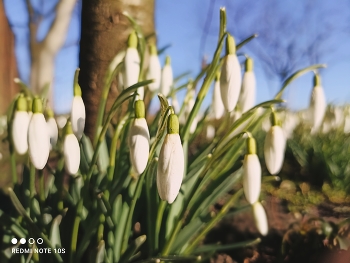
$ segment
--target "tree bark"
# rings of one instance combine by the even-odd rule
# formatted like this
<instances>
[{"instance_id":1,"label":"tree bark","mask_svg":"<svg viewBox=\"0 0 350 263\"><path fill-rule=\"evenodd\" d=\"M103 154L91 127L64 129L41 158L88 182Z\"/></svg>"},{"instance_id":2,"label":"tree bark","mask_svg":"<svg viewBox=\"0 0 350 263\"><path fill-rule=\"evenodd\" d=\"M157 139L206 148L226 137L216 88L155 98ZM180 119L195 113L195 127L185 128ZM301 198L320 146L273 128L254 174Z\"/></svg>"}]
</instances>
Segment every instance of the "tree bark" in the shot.
<instances>
[{"instance_id":1,"label":"tree bark","mask_svg":"<svg viewBox=\"0 0 350 263\"><path fill-rule=\"evenodd\" d=\"M86 116L85 133L92 139L95 130L95 126L98 108L101 96L104 78L109 65L116 54L126 47L127 38L133 27L122 13L126 11L135 19L143 31L145 36L154 33L154 0L83 0L82 9L81 37L80 48L80 68L79 83L82 89L82 94L86 107ZM115 87L110 90L109 100L115 99L118 90Z\"/></svg>"},{"instance_id":2,"label":"tree bark","mask_svg":"<svg viewBox=\"0 0 350 263\"><path fill-rule=\"evenodd\" d=\"M11 101L15 95L18 91L18 86L13 82L14 78L18 76L16 63L15 52L14 36L9 25L4 9L3 0L0 0L0 63L0 115L5 114L8 107Z\"/></svg>"}]
</instances>

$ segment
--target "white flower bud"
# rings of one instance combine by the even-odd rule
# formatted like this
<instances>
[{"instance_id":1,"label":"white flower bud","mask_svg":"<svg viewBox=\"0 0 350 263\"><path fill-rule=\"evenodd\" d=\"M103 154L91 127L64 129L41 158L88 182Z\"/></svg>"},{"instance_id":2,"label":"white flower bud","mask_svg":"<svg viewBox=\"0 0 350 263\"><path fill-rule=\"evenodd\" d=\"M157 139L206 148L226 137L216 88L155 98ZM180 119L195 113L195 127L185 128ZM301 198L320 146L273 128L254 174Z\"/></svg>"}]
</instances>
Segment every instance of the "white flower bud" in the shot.
<instances>
[{"instance_id":1,"label":"white flower bud","mask_svg":"<svg viewBox=\"0 0 350 263\"><path fill-rule=\"evenodd\" d=\"M27 142L28 134L28 128L30 120L30 119L29 115L27 111L15 111L12 126L12 137L16 152L21 155L25 154L27 152L28 148L28 140Z\"/></svg>"},{"instance_id":2,"label":"white flower bud","mask_svg":"<svg viewBox=\"0 0 350 263\"><path fill-rule=\"evenodd\" d=\"M176 115L171 114L168 119L168 133L165 137L162 147L160 151L157 170L157 186L159 195L161 199L166 201L170 204L174 202L179 192L183 178L184 168L184 155L183 151L180 137L178 133L179 131L179 125L178 120Z\"/></svg>"},{"instance_id":3,"label":"white flower bud","mask_svg":"<svg viewBox=\"0 0 350 263\"><path fill-rule=\"evenodd\" d=\"M309 111L311 123L313 131L316 131L321 125L325 115L326 109L327 106L324 92L320 82L320 77L317 75L315 75L314 82L314 88L313 88L310 102L310 106Z\"/></svg>"},{"instance_id":4,"label":"white flower bud","mask_svg":"<svg viewBox=\"0 0 350 263\"><path fill-rule=\"evenodd\" d=\"M131 163L134 170L139 176L144 171L147 165L149 154L149 149L150 137L148 127L145 118L135 118L131 126L129 136L130 158Z\"/></svg>"},{"instance_id":5,"label":"white flower bud","mask_svg":"<svg viewBox=\"0 0 350 263\"><path fill-rule=\"evenodd\" d=\"M161 81L160 94L161 92L164 96L168 96L171 90L171 88L173 84L173 73L172 68L170 64L170 57L167 57L166 60L165 64L162 70L161 77Z\"/></svg>"},{"instance_id":6,"label":"white flower bud","mask_svg":"<svg viewBox=\"0 0 350 263\"><path fill-rule=\"evenodd\" d=\"M57 124L55 118L51 117L47 119L47 123L48 129L50 140L50 148L52 149L57 144L58 136L58 129Z\"/></svg>"},{"instance_id":7,"label":"white flower bud","mask_svg":"<svg viewBox=\"0 0 350 263\"><path fill-rule=\"evenodd\" d=\"M284 133L281 127L277 125L273 125L267 133L266 135L264 147L264 154L266 166L269 172L273 175L277 174L279 173L281 169L283 164L285 151L286 141L284 134Z\"/></svg>"},{"instance_id":8,"label":"white flower bud","mask_svg":"<svg viewBox=\"0 0 350 263\"><path fill-rule=\"evenodd\" d=\"M40 170L44 168L47 162L49 156L50 146L50 139L47 124L43 114L39 112L34 112L29 124L28 133L28 139L29 153L30 159L33 164L35 168ZM34 102L35 104L35 99Z\"/></svg>"},{"instance_id":9,"label":"white flower bud","mask_svg":"<svg viewBox=\"0 0 350 263\"><path fill-rule=\"evenodd\" d=\"M137 37L135 32L132 32L129 37L128 42L128 47L125 54L124 63L124 79L123 83L125 88L127 88L137 83L138 81L140 70L140 58L137 49Z\"/></svg>"},{"instance_id":10,"label":"white flower bud","mask_svg":"<svg viewBox=\"0 0 350 263\"><path fill-rule=\"evenodd\" d=\"M256 154L256 143L254 138L248 136L247 141L247 147L248 153L245 155L243 163L243 188L245 196L247 200L251 205L258 201L260 195L261 183L261 166L257 155Z\"/></svg>"},{"instance_id":11,"label":"white flower bud","mask_svg":"<svg viewBox=\"0 0 350 263\"><path fill-rule=\"evenodd\" d=\"M71 116L71 120L73 132L77 138L79 140L80 140L84 131L86 114L85 111L85 106L81 96L74 96L72 105Z\"/></svg>"},{"instance_id":12,"label":"white flower bud","mask_svg":"<svg viewBox=\"0 0 350 263\"><path fill-rule=\"evenodd\" d=\"M266 213L264 208L261 204L260 202L257 202L253 204L253 212L256 225L257 228L261 235L266 236L268 232L268 223Z\"/></svg>"},{"instance_id":13,"label":"white flower bud","mask_svg":"<svg viewBox=\"0 0 350 263\"><path fill-rule=\"evenodd\" d=\"M214 118L216 119L220 119L224 114L225 109L221 98L220 89L220 79L218 75L214 83L213 98L213 110Z\"/></svg>"},{"instance_id":14,"label":"white flower bud","mask_svg":"<svg viewBox=\"0 0 350 263\"><path fill-rule=\"evenodd\" d=\"M154 82L149 84L148 86L150 91L153 92L155 92L159 90L161 79L161 67L159 59L157 53L156 47L153 44L150 48L149 65L147 73L147 79L152 79L155 81Z\"/></svg>"},{"instance_id":15,"label":"white flower bud","mask_svg":"<svg viewBox=\"0 0 350 263\"><path fill-rule=\"evenodd\" d=\"M242 112L243 113L244 113L253 107L254 107L255 102L256 90L256 82L255 75L253 71L249 71L244 73L242 83L242 87L240 100L240 104Z\"/></svg>"},{"instance_id":16,"label":"white flower bud","mask_svg":"<svg viewBox=\"0 0 350 263\"><path fill-rule=\"evenodd\" d=\"M67 173L71 174L75 174L78 172L80 164L80 150L79 143L76 136L73 134L66 134L64 140L63 149L65 165L65 169Z\"/></svg>"},{"instance_id":17,"label":"white flower bud","mask_svg":"<svg viewBox=\"0 0 350 263\"><path fill-rule=\"evenodd\" d=\"M221 96L225 109L229 112L233 111L236 106L239 96L241 88L241 71L240 64L237 57L235 43L234 38L230 35L228 35L226 41L226 55L224 59L221 71L220 82Z\"/></svg>"}]
</instances>

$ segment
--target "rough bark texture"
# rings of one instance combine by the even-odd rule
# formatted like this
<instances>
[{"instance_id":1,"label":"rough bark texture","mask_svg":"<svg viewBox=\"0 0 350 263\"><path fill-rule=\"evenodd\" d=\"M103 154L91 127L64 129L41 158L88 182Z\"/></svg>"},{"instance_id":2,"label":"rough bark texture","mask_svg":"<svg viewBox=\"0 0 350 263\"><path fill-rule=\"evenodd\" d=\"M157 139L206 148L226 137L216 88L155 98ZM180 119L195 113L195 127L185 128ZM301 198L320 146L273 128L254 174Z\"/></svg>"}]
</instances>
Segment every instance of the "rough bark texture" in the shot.
<instances>
[{"instance_id":1,"label":"rough bark texture","mask_svg":"<svg viewBox=\"0 0 350 263\"><path fill-rule=\"evenodd\" d=\"M79 83L82 89L83 97L86 107L86 112L87 116L86 121L85 132L91 139L94 132L98 108L102 90L104 77L109 64L117 53L125 47L127 38L132 29L132 27L128 20L122 13L126 11L137 21L146 36L154 32L154 0L83 0L82 11L82 24L80 48L80 70ZM109 100L113 100L117 94L116 88L112 88L109 95Z\"/></svg>"},{"instance_id":2,"label":"rough bark texture","mask_svg":"<svg viewBox=\"0 0 350 263\"><path fill-rule=\"evenodd\" d=\"M17 75L17 71L15 54L14 37L5 14L4 6L2 0L0 0L0 63L0 115L3 115L6 111L12 99L18 91L18 87L13 80Z\"/></svg>"}]
</instances>

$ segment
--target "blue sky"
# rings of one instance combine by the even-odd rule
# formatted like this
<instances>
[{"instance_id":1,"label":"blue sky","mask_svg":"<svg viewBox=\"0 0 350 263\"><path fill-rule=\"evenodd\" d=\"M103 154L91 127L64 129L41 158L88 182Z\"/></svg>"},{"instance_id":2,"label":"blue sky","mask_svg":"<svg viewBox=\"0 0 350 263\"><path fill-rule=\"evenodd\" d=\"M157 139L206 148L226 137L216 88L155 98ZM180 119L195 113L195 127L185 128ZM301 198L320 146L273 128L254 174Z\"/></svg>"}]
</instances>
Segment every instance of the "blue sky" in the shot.
<instances>
[{"instance_id":1,"label":"blue sky","mask_svg":"<svg viewBox=\"0 0 350 263\"><path fill-rule=\"evenodd\" d=\"M171 1L167 0L157 0L155 13L156 27L158 38L158 48L171 44L166 53L172 57L173 72L175 76L187 71L191 71L191 77L194 78L199 73L202 55L207 55L210 61L216 46L219 21L219 8L227 5L227 13L228 31L235 36L238 42L253 33L260 33L259 29L267 22L271 23L271 33L285 17L286 24L303 18L299 7L305 0L287 0L281 1L269 0L258 2L250 0L225 1L221 0L194 0L190 1L184 0ZM326 96L329 103L343 104L350 101L350 48L350 4L345 0L337 0L336 6L329 1L323 0L316 0L316 17L300 31L300 44L306 43L309 36L318 29L330 25L326 48L321 53L322 62L327 63L327 69L321 71ZM70 109L72 94L72 81L75 69L78 65L78 47L80 31L79 26L79 6L78 4L71 22L65 46L58 55L56 60L55 93L55 113L67 113ZM9 19L16 36L16 48L20 77L28 83L30 62L27 38L28 34L27 23L28 17L24 0L4 0ZM266 74L266 66L253 51L262 41L267 36L261 35L261 41L257 39L248 44L242 51L255 57L255 69L257 80L257 103L271 98L277 92L280 82L277 78L270 74ZM292 84L285 94L289 107L293 109L299 109L307 107L312 87L312 74L308 73ZM38 40L43 37L55 16L50 15L43 23L39 31ZM45 6L40 6L41 1L33 1L33 6L46 12L50 10L55 1L45 1ZM282 3L276 9L280 12L274 13L274 9L265 8L278 2ZM272 13L267 13L262 21L258 19L264 9ZM288 41L288 32L283 32L281 41ZM208 105L212 95L208 93L206 105ZM161 58L161 62L164 63L164 54ZM260 46L261 51L268 48ZM255 27L259 31L254 31Z\"/></svg>"}]
</instances>

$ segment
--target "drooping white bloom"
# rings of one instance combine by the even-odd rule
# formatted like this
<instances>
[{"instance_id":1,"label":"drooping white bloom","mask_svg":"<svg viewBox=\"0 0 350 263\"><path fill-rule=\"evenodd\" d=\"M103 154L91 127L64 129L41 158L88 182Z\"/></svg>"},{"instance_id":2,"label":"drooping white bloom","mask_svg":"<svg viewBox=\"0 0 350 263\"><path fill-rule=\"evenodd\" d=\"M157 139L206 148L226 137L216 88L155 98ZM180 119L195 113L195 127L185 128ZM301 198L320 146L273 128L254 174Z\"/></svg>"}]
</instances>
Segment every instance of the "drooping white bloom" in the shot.
<instances>
[{"instance_id":1,"label":"drooping white bloom","mask_svg":"<svg viewBox=\"0 0 350 263\"><path fill-rule=\"evenodd\" d=\"M147 165L149 155L149 151L150 137L146 119L144 118L145 114L144 104L142 100L135 101L135 113L136 117L133 122L131 126L129 136L130 158L131 163L134 170L139 175L144 171Z\"/></svg>"},{"instance_id":2,"label":"drooping white bloom","mask_svg":"<svg viewBox=\"0 0 350 263\"><path fill-rule=\"evenodd\" d=\"M243 114L254 106L255 102L256 92L256 82L255 75L253 69L253 61L251 58L247 58L246 63L246 70L243 76L242 85L242 87L240 99L240 106Z\"/></svg>"},{"instance_id":3,"label":"drooping white bloom","mask_svg":"<svg viewBox=\"0 0 350 263\"><path fill-rule=\"evenodd\" d=\"M284 134L284 133L281 127L277 125L275 125L270 128L266 135L264 146L264 154L266 166L271 175L275 175L279 173L281 169L283 164L285 151L286 141Z\"/></svg>"},{"instance_id":4,"label":"drooping white bloom","mask_svg":"<svg viewBox=\"0 0 350 263\"><path fill-rule=\"evenodd\" d=\"M151 45L150 48L149 64L147 74L147 79L152 79L155 81L148 85L149 89L151 92L155 92L159 90L161 79L161 67L158 55L157 54L157 50L155 45Z\"/></svg>"},{"instance_id":5,"label":"drooping white bloom","mask_svg":"<svg viewBox=\"0 0 350 263\"><path fill-rule=\"evenodd\" d=\"M157 173L157 186L159 195L161 199L166 201L170 204L174 202L179 192L183 178L184 168L184 156L180 137L178 133L179 131L179 123L176 114L171 114L168 118L168 132L164 140L160 153L158 162Z\"/></svg>"},{"instance_id":6,"label":"drooping white bloom","mask_svg":"<svg viewBox=\"0 0 350 263\"><path fill-rule=\"evenodd\" d=\"M48 129L49 133L50 141L50 149L51 149L56 145L58 138L58 129L56 121L53 114L52 110L47 110L47 116L48 118L46 122L47 122Z\"/></svg>"},{"instance_id":7,"label":"drooping white bloom","mask_svg":"<svg viewBox=\"0 0 350 263\"><path fill-rule=\"evenodd\" d=\"M78 139L79 141L81 138L84 130L85 124L86 115L85 110L85 106L81 96L74 96L72 106L71 114L71 118L72 128L75 135Z\"/></svg>"},{"instance_id":8,"label":"drooping white bloom","mask_svg":"<svg viewBox=\"0 0 350 263\"><path fill-rule=\"evenodd\" d=\"M261 204L260 202L257 202L253 204L253 212L256 225L257 228L261 235L266 236L268 232L268 223L266 213L264 208Z\"/></svg>"},{"instance_id":9,"label":"drooping white bloom","mask_svg":"<svg viewBox=\"0 0 350 263\"><path fill-rule=\"evenodd\" d=\"M162 70L161 77L161 82L160 91L164 96L168 96L171 90L171 88L173 84L173 73L172 68L170 62L170 58L168 55L166 58L165 64Z\"/></svg>"},{"instance_id":10,"label":"drooping white bloom","mask_svg":"<svg viewBox=\"0 0 350 263\"><path fill-rule=\"evenodd\" d=\"M214 126L209 124L207 127L206 132L206 136L207 140L212 140L215 136L215 128Z\"/></svg>"},{"instance_id":11,"label":"drooping white bloom","mask_svg":"<svg viewBox=\"0 0 350 263\"><path fill-rule=\"evenodd\" d=\"M314 82L314 86L311 97L309 110L312 129L314 131L318 130L318 129L321 125L325 115L326 109L327 106L324 92L322 87L321 84L319 75L315 75Z\"/></svg>"},{"instance_id":12,"label":"drooping white bloom","mask_svg":"<svg viewBox=\"0 0 350 263\"><path fill-rule=\"evenodd\" d=\"M247 200L251 205L258 201L260 195L261 181L261 167L258 156L256 154L256 144L254 138L248 136L247 140L248 148L248 153L245 155L243 163L243 188L245 196Z\"/></svg>"},{"instance_id":13,"label":"drooping white bloom","mask_svg":"<svg viewBox=\"0 0 350 263\"><path fill-rule=\"evenodd\" d=\"M28 128L30 120L30 117L27 111L27 103L26 99L22 96L21 96L17 99L16 106L16 111L15 111L12 123L12 141L13 141L16 152L21 155L26 153L28 149L28 140L27 142L28 134Z\"/></svg>"},{"instance_id":14,"label":"drooping white bloom","mask_svg":"<svg viewBox=\"0 0 350 263\"><path fill-rule=\"evenodd\" d=\"M50 139L47 124L44 116L42 112L42 103L39 98L35 98L33 102L33 114L29 124L28 133L28 139L29 153L30 159L33 164L35 168L40 170L44 168L47 162L49 156L50 146Z\"/></svg>"},{"instance_id":15,"label":"drooping white bloom","mask_svg":"<svg viewBox=\"0 0 350 263\"><path fill-rule=\"evenodd\" d=\"M125 88L127 88L137 83L138 81L140 70L140 58L137 49L137 37L135 32L132 32L129 37L128 42L128 47L125 54L124 63L124 79L123 83Z\"/></svg>"},{"instance_id":16,"label":"drooping white bloom","mask_svg":"<svg viewBox=\"0 0 350 263\"><path fill-rule=\"evenodd\" d=\"M227 54L224 58L224 60L221 72L220 83L221 95L222 101L226 110L230 112L233 111L236 106L239 96L241 88L241 71L240 64L237 57L235 53L235 45L233 37L229 35L227 38Z\"/></svg>"},{"instance_id":17,"label":"drooping white bloom","mask_svg":"<svg viewBox=\"0 0 350 263\"><path fill-rule=\"evenodd\" d=\"M64 140L63 148L65 167L66 172L73 175L77 173L79 169L80 163L80 150L79 143L76 136L72 133L72 127L70 122L67 122L66 129L66 134Z\"/></svg>"},{"instance_id":18,"label":"drooping white bloom","mask_svg":"<svg viewBox=\"0 0 350 263\"><path fill-rule=\"evenodd\" d=\"M215 119L219 119L224 115L225 109L221 98L220 83L220 76L218 73L214 82L213 99L213 106L212 104L214 117Z\"/></svg>"}]
</instances>

